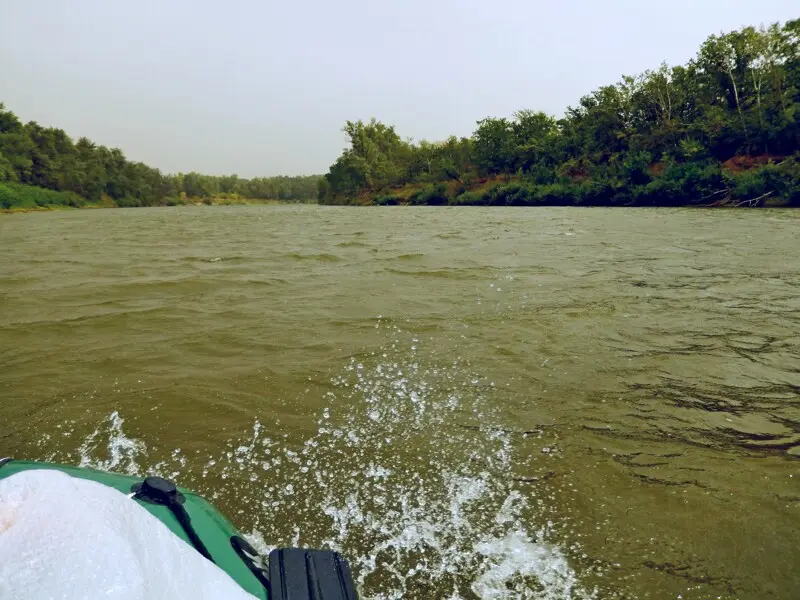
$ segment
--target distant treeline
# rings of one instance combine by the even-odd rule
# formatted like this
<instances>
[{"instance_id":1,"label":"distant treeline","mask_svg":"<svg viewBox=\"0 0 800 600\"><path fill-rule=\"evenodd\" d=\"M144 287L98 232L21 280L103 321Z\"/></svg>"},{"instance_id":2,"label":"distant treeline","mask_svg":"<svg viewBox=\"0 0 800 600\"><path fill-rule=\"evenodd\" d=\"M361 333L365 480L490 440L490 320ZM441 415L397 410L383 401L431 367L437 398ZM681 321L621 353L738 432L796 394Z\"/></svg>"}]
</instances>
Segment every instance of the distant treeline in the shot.
<instances>
[{"instance_id":1,"label":"distant treeline","mask_svg":"<svg viewBox=\"0 0 800 600\"><path fill-rule=\"evenodd\" d=\"M696 57L683 66L662 66L637 76L627 76L584 97L560 119L541 112L521 110L512 118L487 118L479 121L472 136L436 142L402 140L392 127L374 120L345 123L349 144L320 183L320 202L335 204L570 205L800 205L800 20L758 28L751 27L707 38Z\"/></svg>"},{"instance_id":2,"label":"distant treeline","mask_svg":"<svg viewBox=\"0 0 800 600\"><path fill-rule=\"evenodd\" d=\"M169 205L197 201L210 202L214 199L242 200L246 199L315 202L319 176L241 178L236 175L214 176L192 173L169 175L142 163L127 160L121 150L98 145L83 136L75 142L61 129L44 127L34 122L24 124L0 102L0 208L32 208L37 206L60 205L81 206L93 204L112 206L146 206Z\"/></svg>"}]
</instances>

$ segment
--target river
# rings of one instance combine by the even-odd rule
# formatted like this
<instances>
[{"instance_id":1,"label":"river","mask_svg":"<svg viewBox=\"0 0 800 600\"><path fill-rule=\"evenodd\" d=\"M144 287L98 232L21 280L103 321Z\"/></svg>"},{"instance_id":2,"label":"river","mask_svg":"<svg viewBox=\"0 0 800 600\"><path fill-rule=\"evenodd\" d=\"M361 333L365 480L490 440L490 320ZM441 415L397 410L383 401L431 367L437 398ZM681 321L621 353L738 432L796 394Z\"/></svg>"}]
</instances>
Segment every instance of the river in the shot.
<instances>
[{"instance_id":1,"label":"river","mask_svg":"<svg viewBox=\"0 0 800 600\"><path fill-rule=\"evenodd\" d=\"M339 548L352 562L363 598L532 599L788 599L800 594L800 213L780 210L353 208L304 206L191 207L16 214L0 217L0 455L53 460L131 473L160 473L206 495L262 548L297 544Z\"/></svg>"}]
</instances>

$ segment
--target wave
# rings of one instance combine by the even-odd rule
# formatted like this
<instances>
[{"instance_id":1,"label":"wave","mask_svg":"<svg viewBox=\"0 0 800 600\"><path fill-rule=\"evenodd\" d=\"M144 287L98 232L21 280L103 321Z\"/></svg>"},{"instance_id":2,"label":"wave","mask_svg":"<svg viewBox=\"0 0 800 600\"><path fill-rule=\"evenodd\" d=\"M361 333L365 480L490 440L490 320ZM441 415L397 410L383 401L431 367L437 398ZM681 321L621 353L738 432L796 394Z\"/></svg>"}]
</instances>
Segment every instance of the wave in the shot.
<instances>
[{"instance_id":1,"label":"wave","mask_svg":"<svg viewBox=\"0 0 800 600\"><path fill-rule=\"evenodd\" d=\"M339 262L343 259L335 255L326 253L310 254L290 253L285 255L286 258L297 260L307 260L327 262Z\"/></svg>"},{"instance_id":2,"label":"wave","mask_svg":"<svg viewBox=\"0 0 800 600\"><path fill-rule=\"evenodd\" d=\"M126 433L119 411L111 412L80 444L77 450L80 465L143 475L156 473L198 490L223 507L238 506L230 515L250 530L249 537L263 553L282 545L306 545L338 549L350 559L362 597L373 600L427 597L492 600L526 598L550 600L595 598L595 594L582 588L569 558L574 542L567 551L557 540L548 517L536 518L542 499L513 476L515 433L494 425L495 415L484 393L494 385L455 360L440 365L422 354L420 339L404 335L395 325L386 326L392 339L382 351L352 359L334 379L316 419L316 432L304 439L270 435L265 424L273 417L265 415L255 419L250 434L231 436L225 448L204 458L170 448L168 458L154 463L158 448Z\"/></svg>"}]
</instances>

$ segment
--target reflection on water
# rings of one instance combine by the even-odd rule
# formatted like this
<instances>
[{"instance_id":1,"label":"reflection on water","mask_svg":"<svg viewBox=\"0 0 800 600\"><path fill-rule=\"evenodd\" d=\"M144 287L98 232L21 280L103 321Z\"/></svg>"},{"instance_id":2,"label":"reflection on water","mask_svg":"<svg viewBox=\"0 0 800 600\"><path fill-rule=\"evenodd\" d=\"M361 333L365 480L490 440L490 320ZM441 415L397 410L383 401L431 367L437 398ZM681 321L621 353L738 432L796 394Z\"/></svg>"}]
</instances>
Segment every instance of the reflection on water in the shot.
<instances>
[{"instance_id":1,"label":"reflection on water","mask_svg":"<svg viewBox=\"0 0 800 600\"><path fill-rule=\"evenodd\" d=\"M0 274L0 385L6 400L0 408L0 453L58 460L131 473L160 473L213 499L261 548L295 544L336 547L349 557L365 598L791 598L800 586L800 462L800 250L794 240L797 219L792 212L593 210L340 210L310 207L216 207L10 216L0 221L0 243L10 259Z\"/></svg>"}]
</instances>

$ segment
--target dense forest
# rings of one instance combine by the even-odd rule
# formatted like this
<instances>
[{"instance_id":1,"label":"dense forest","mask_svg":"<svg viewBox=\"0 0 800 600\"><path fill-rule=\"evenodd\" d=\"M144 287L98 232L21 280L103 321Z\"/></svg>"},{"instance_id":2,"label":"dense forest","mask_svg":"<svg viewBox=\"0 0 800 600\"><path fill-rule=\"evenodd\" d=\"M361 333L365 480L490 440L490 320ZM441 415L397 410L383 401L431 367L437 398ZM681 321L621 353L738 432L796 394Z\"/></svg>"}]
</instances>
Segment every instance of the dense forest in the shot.
<instances>
[{"instance_id":1,"label":"dense forest","mask_svg":"<svg viewBox=\"0 0 800 600\"><path fill-rule=\"evenodd\" d=\"M393 128L375 120L345 123L349 145L320 182L319 201L330 204L527 205L686 205L727 206L800 205L800 20L709 36L686 66L662 66L601 88L581 98L560 120L542 112L521 109L513 118L487 118L480 121L471 137L452 137L442 142L402 140Z\"/></svg>"},{"instance_id":2,"label":"dense forest","mask_svg":"<svg viewBox=\"0 0 800 600\"><path fill-rule=\"evenodd\" d=\"M128 161L121 150L96 144L84 137L74 141L62 130L21 121L0 103L0 209L59 205L76 206L140 206L278 200L334 204L523 205L673 205L733 206L800 205L800 19L785 23L710 36L687 65L661 67L598 89L584 97L560 119L534 110L520 110L511 118L484 118L470 137L452 137L440 142L402 140L393 127L375 120L347 122L344 129L350 143L325 176L245 178L235 175L165 174L140 162Z\"/></svg>"},{"instance_id":3,"label":"dense forest","mask_svg":"<svg viewBox=\"0 0 800 600\"><path fill-rule=\"evenodd\" d=\"M0 103L0 209L31 208L50 206L149 206L182 204L191 202L226 203L273 200L301 202L312 202L316 199L319 176L241 178L236 175L213 176L194 173L168 175L142 163L127 160L121 150L98 145L83 136L75 142L61 129L43 127L35 122L23 123Z\"/></svg>"}]
</instances>

